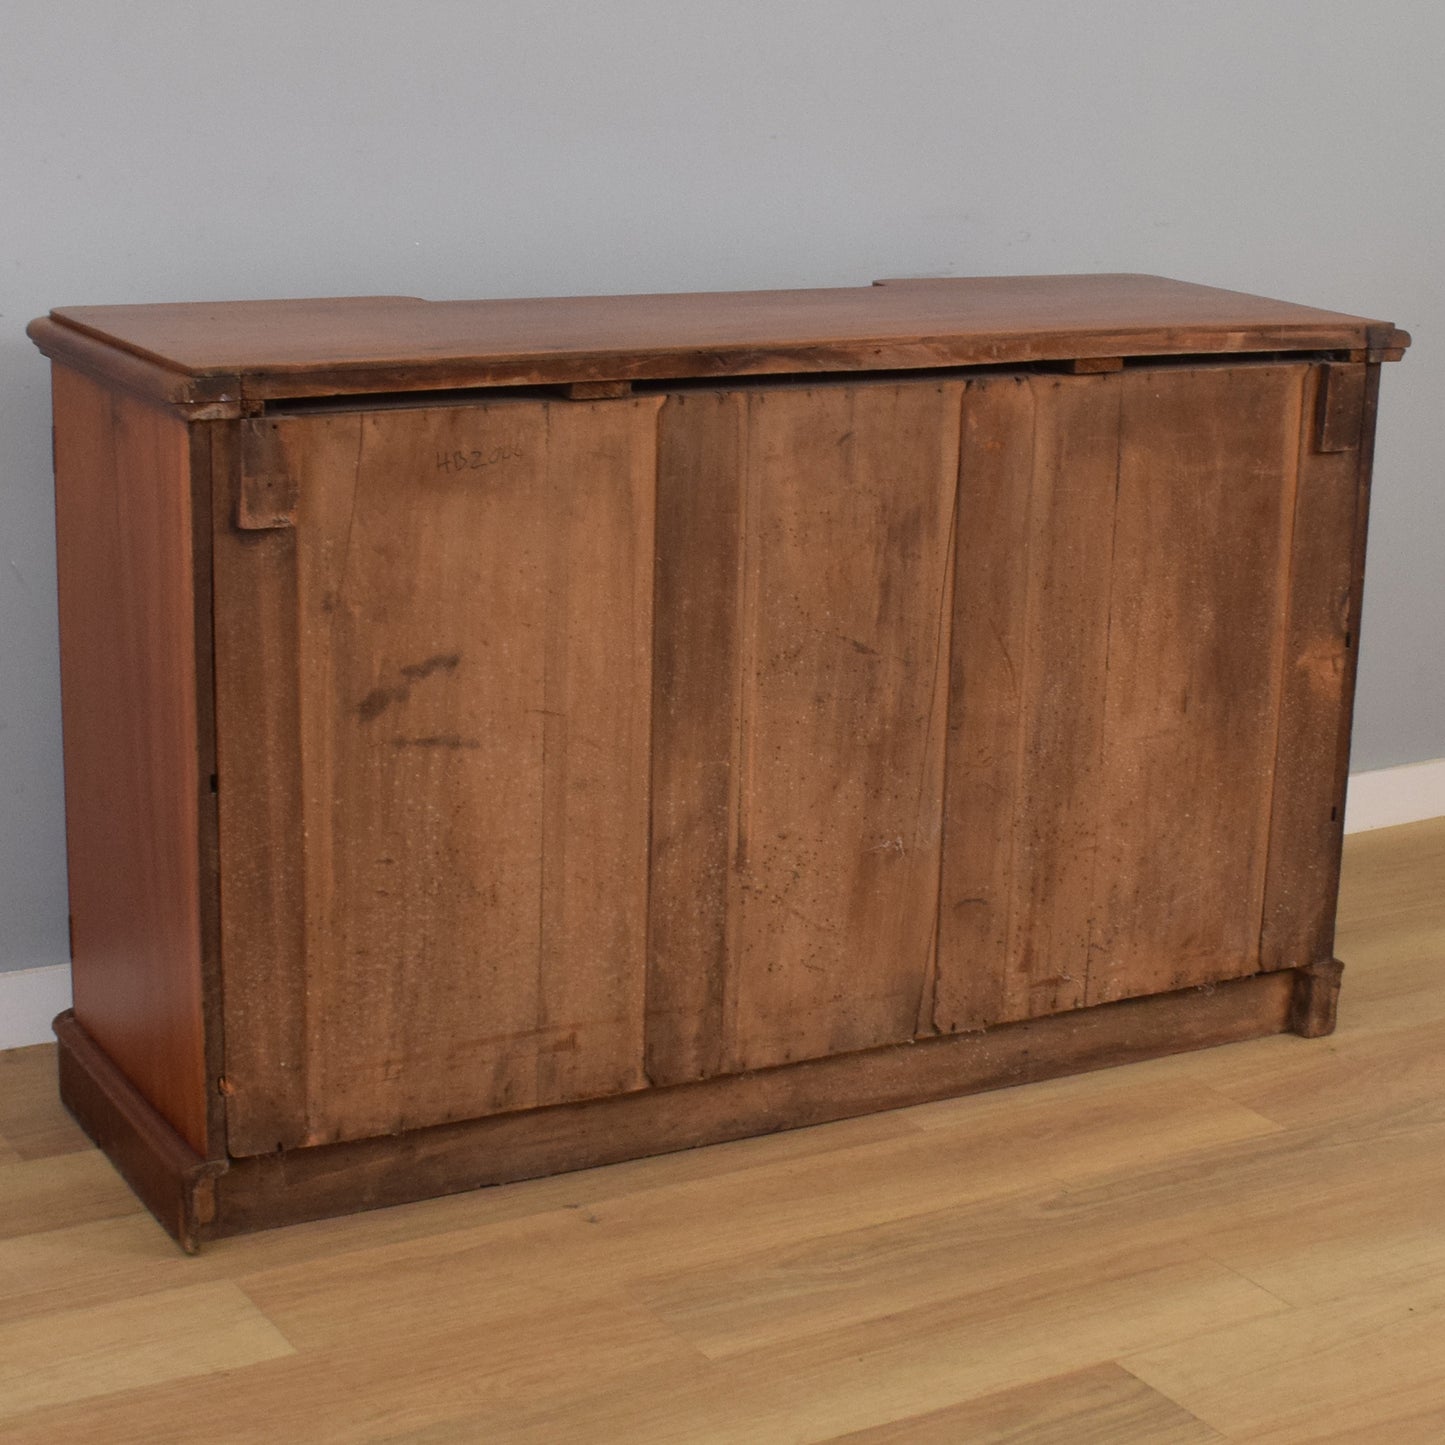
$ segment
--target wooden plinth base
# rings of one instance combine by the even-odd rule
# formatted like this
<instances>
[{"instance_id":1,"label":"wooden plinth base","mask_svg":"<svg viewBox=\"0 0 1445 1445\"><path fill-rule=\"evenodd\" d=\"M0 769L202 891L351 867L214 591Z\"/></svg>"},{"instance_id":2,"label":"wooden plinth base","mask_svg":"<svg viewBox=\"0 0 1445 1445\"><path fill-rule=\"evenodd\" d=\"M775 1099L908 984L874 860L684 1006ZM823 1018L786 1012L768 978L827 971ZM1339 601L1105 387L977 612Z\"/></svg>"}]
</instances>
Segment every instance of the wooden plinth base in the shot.
<instances>
[{"instance_id":1,"label":"wooden plinth base","mask_svg":"<svg viewBox=\"0 0 1445 1445\"><path fill-rule=\"evenodd\" d=\"M161 1224L190 1252L204 1240L798 1127L1287 1031L1315 1038L1333 1029L1341 965L1332 961L1178 992L1102 1005L976 1032L787 1065L753 1073L415 1130L400 1135L243 1158L203 1160L162 1120L67 1012L56 1019L62 1099Z\"/></svg>"}]
</instances>

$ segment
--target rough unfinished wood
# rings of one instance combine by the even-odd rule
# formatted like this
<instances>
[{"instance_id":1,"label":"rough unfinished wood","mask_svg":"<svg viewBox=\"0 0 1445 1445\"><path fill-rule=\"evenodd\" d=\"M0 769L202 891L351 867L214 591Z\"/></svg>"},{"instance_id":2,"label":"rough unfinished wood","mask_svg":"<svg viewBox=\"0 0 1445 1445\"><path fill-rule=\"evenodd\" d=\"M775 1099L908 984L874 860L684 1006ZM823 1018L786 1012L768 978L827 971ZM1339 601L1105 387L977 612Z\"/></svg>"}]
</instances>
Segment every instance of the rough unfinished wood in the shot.
<instances>
[{"instance_id":1,"label":"rough unfinished wood","mask_svg":"<svg viewBox=\"0 0 1445 1445\"><path fill-rule=\"evenodd\" d=\"M673 471L661 481L674 570L666 574L658 630L665 663L656 748L666 770L653 846L663 865L653 888L655 1014L677 1054L669 1058L659 1035L648 1053L653 1082L672 1082L709 1068L737 1071L912 1038L930 978L934 937L960 385L879 383L852 386L756 388L717 398L679 397L662 415ZM696 539L701 563L682 546Z\"/></svg>"},{"instance_id":2,"label":"rough unfinished wood","mask_svg":"<svg viewBox=\"0 0 1445 1445\"><path fill-rule=\"evenodd\" d=\"M736 694L739 673L743 591L739 552L747 413L745 394L737 391L681 392L669 398L659 419L650 890L646 1039L647 1074L654 1085L678 1083L723 1072L727 1048L726 1021L732 972L729 921L734 858Z\"/></svg>"},{"instance_id":3,"label":"rough unfinished wood","mask_svg":"<svg viewBox=\"0 0 1445 1445\"><path fill-rule=\"evenodd\" d=\"M1100 820L1092 893L1087 1001L1094 1002L1248 974L1260 967L1257 930L1262 911L1290 568L1289 558L1309 367L1139 369L1128 374L1124 384L1109 612L1109 664L1096 804Z\"/></svg>"},{"instance_id":4,"label":"rough unfinished wood","mask_svg":"<svg viewBox=\"0 0 1445 1445\"><path fill-rule=\"evenodd\" d=\"M1371 378L1351 449L1319 452L1309 431L1301 438L1289 578L1289 605L1284 624L1282 688L1260 955L1262 967L1302 966L1328 961L1332 955L1334 914L1343 823L1350 710L1353 694L1374 412L1374 383ZM1306 398L1306 415L1315 415L1320 387L1344 369L1377 372L1377 368L1316 368Z\"/></svg>"},{"instance_id":5,"label":"rough unfinished wood","mask_svg":"<svg viewBox=\"0 0 1445 1445\"><path fill-rule=\"evenodd\" d=\"M239 678L264 670L297 712L277 725L275 763L244 791L267 810L258 823L234 814L225 779L262 773L228 753L259 733L249 699L227 690L221 710L224 885L243 889L257 876L286 889L293 923L286 948L227 971L228 1031L246 1034L245 1054L228 1053L227 1092L234 1154L362 1136L640 1087L646 880L655 398L587 403L530 402L282 418L267 424L299 494L296 529L224 538L229 570L218 581L218 605L237 630L223 665ZM255 625L256 591L295 595L270 629ZM254 849L274 850L264 870L245 862ZM274 583L255 571L267 566L287 569Z\"/></svg>"},{"instance_id":6,"label":"rough unfinished wood","mask_svg":"<svg viewBox=\"0 0 1445 1445\"><path fill-rule=\"evenodd\" d=\"M964 406L947 793L934 1025L944 1032L1075 1008L1085 1000L1095 873L1122 376L1002 376L971 383Z\"/></svg>"},{"instance_id":7,"label":"rough unfinished wood","mask_svg":"<svg viewBox=\"0 0 1445 1445\"><path fill-rule=\"evenodd\" d=\"M1284 665L1301 438L1308 434L1310 367L1298 365L1131 368L1117 377L991 377L970 385L965 405L939 978L934 1023L947 1030L1253 973L1257 969ZM1339 698L1324 709L1338 724ZM1268 957L1266 968L1299 960Z\"/></svg>"}]
</instances>

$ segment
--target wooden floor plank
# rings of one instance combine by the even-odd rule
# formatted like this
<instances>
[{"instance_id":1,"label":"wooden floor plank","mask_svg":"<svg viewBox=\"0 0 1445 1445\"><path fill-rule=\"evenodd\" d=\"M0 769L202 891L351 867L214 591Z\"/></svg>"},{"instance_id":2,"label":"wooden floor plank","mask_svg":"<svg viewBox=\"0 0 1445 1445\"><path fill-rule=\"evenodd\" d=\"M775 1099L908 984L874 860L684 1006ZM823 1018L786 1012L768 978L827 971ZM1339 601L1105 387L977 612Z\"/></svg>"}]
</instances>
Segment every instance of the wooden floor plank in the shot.
<instances>
[{"instance_id":1,"label":"wooden floor plank","mask_svg":"<svg viewBox=\"0 0 1445 1445\"><path fill-rule=\"evenodd\" d=\"M28 1160L81 1151L91 1147L83 1132L58 1104L55 1049L52 1043L0 1052L0 1137L19 1158Z\"/></svg>"},{"instance_id":2,"label":"wooden floor plank","mask_svg":"<svg viewBox=\"0 0 1445 1445\"><path fill-rule=\"evenodd\" d=\"M57 1312L37 1321L0 1328L0 1418L20 1416L49 1404L111 1394L178 1377L211 1374L292 1353L290 1344L234 1284L220 1283L142 1295L132 1300L86 1310Z\"/></svg>"},{"instance_id":3,"label":"wooden floor plank","mask_svg":"<svg viewBox=\"0 0 1445 1445\"><path fill-rule=\"evenodd\" d=\"M124 1445L196 1439L196 1421L223 1422L228 1445L296 1439L341 1445L715 1445L1114 1442L1437 1442L1445 1428L1445 819L1348 839L1338 950L1347 963L1339 1033L1327 1040L1272 1038L1050 1083L221 1242L196 1259L180 1255L66 1118L54 1096L50 1048L0 1053L0 1433L18 1445L86 1438Z\"/></svg>"},{"instance_id":4,"label":"wooden floor plank","mask_svg":"<svg viewBox=\"0 0 1445 1445\"><path fill-rule=\"evenodd\" d=\"M91 1150L39 1160L0 1163L0 1239L27 1235L70 1224L134 1213L142 1207L105 1158Z\"/></svg>"},{"instance_id":5,"label":"wooden floor plank","mask_svg":"<svg viewBox=\"0 0 1445 1445\"><path fill-rule=\"evenodd\" d=\"M1123 1358L1123 1365L1140 1378L1233 1439L1268 1441L1273 1445L1316 1440L1321 1433L1340 1432L1358 1440L1394 1440L1387 1427L1392 1419L1437 1409L1445 1396L1445 1277L1437 1276L1427 1287L1369 1292L1151 1348Z\"/></svg>"},{"instance_id":6,"label":"wooden floor plank","mask_svg":"<svg viewBox=\"0 0 1445 1445\"><path fill-rule=\"evenodd\" d=\"M1024 1445L1113 1445L1120 1440L1147 1440L1153 1445L1201 1445L1226 1439L1116 1365L1107 1364L1030 1384L931 1412L836 1437L829 1445Z\"/></svg>"}]
</instances>

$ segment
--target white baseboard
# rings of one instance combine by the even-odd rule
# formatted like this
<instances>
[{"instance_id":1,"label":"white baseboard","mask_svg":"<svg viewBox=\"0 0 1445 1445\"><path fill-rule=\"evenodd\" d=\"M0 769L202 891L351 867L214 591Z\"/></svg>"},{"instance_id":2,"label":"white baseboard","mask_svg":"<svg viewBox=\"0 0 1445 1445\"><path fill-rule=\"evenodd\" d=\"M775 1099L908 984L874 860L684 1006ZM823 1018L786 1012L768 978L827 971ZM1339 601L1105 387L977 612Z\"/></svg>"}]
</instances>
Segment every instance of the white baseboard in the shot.
<instances>
[{"instance_id":1,"label":"white baseboard","mask_svg":"<svg viewBox=\"0 0 1445 1445\"><path fill-rule=\"evenodd\" d=\"M0 1051L48 1041L52 1038L51 1022L57 1014L71 1006L70 969L68 963L51 966L0 972Z\"/></svg>"},{"instance_id":2,"label":"white baseboard","mask_svg":"<svg viewBox=\"0 0 1445 1445\"><path fill-rule=\"evenodd\" d=\"M1345 819L1345 833L1355 833L1445 815L1445 757L1424 762L1354 774L1349 781ZM69 965L64 964L0 973L0 1050L50 1041L52 1018L71 1005Z\"/></svg>"},{"instance_id":3,"label":"white baseboard","mask_svg":"<svg viewBox=\"0 0 1445 1445\"><path fill-rule=\"evenodd\" d=\"M1354 833L1445 816L1445 757L1416 763L1352 774L1348 784L1345 814L1345 833Z\"/></svg>"}]
</instances>

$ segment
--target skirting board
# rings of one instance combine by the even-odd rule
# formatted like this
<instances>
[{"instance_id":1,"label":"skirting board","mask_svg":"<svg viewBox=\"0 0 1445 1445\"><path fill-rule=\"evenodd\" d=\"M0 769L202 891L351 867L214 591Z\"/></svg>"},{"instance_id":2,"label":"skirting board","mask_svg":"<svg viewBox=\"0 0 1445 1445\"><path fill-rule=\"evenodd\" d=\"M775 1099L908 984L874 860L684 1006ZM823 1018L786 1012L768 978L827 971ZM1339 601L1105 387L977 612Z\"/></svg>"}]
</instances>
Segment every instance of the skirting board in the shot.
<instances>
[{"instance_id":1,"label":"skirting board","mask_svg":"<svg viewBox=\"0 0 1445 1445\"><path fill-rule=\"evenodd\" d=\"M1445 757L1412 764L1351 774L1347 795L1345 825L1347 835L1445 815ZM68 965L58 965L0 973L0 1050L47 1042L52 1038L51 1020L71 1004Z\"/></svg>"},{"instance_id":2,"label":"skirting board","mask_svg":"<svg viewBox=\"0 0 1445 1445\"><path fill-rule=\"evenodd\" d=\"M71 982L69 964L57 965L0 972L0 1051L52 1041L53 1036L51 1024L56 1015L71 1006Z\"/></svg>"},{"instance_id":3,"label":"skirting board","mask_svg":"<svg viewBox=\"0 0 1445 1445\"><path fill-rule=\"evenodd\" d=\"M1445 757L1415 763L1351 774L1348 783L1345 813L1345 832L1349 834L1445 816Z\"/></svg>"}]
</instances>

